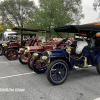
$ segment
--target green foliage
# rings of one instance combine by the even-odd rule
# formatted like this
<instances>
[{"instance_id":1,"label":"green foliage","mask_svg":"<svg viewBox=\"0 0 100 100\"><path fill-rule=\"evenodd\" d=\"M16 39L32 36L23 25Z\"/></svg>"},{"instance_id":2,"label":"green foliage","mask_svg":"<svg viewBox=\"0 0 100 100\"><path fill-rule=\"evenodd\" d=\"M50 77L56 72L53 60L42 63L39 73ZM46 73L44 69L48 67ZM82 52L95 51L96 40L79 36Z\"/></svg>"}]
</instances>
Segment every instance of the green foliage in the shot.
<instances>
[{"instance_id":1,"label":"green foliage","mask_svg":"<svg viewBox=\"0 0 100 100\"><path fill-rule=\"evenodd\" d=\"M4 24L9 24L7 25L14 26L23 27L23 24L28 20L30 20L30 16L33 16L30 14L33 14L35 10L36 6L35 8L35 5L33 1L25 0L5 0L1 2L0 3L0 15L2 19L1 19Z\"/></svg>"},{"instance_id":2,"label":"green foliage","mask_svg":"<svg viewBox=\"0 0 100 100\"><path fill-rule=\"evenodd\" d=\"M33 0L5 0L1 2L0 3L0 15L4 24L9 25L12 27L18 26L19 27L23 27L37 29L43 29L53 31L49 34L48 32L47 35L47 36L51 36L49 35L52 34L51 37L60 37L54 32L53 28L56 27L58 27L73 24L79 24L81 18L83 18L83 14L81 13L82 11L81 0L39 0L39 7L36 7L33 1ZM63 37L64 37L68 36L64 33L61 33L59 34ZM42 33L37 33L40 36L45 34ZM74 35L72 34L69 35L72 37L74 37Z\"/></svg>"},{"instance_id":3,"label":"green foliage","mask_svg":"<svg viewBox=\"0 0 100 100\"><path fill-rule=\"evenodd\" d=\"M50 30L52 31L52 35L53 37L57 35L56 34L53 30L54 27L58 27L67 25L72 24L74 23L79 24L81 18L83 18L83 14L81 14L82 10L81 4L81 0L39 0L40 4L39 7L40 8L35 11L35 15L31 17L33 18L31 19L34 19L34 21L29 22L24 25L26 27L34 28L45 29ZM62 36L67 36L63 34L62 34ZM71 35L72 37L74 36L72 35Z\"/></svg>"},{"instance_id":4,"label":"green foliage","mask_svg":"<svg viewBox=\"0 0 100 100\"><path fill-rule=\"evenodd\" d=\"M69 14L71 19L73 19L73 21L75 24L79 24L80 23L80 19L83 18L84 18L84 14L82 14L82 9L81 2L82 4L81 0L64 0L65 2L65 12L66 10Z\"/></svg>"}]
</instances>

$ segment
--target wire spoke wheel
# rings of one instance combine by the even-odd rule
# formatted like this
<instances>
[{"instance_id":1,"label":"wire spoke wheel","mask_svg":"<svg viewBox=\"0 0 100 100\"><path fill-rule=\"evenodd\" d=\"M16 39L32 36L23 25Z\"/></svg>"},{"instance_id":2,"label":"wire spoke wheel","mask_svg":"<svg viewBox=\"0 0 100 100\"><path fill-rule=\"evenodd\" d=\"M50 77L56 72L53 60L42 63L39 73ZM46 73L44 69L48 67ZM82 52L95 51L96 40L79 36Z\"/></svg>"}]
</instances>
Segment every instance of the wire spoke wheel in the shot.
<instances>
[{"instance_id":1,"label":"wire spoke wheel","mask_svg":"<svg viewBox=\"0 0 100 100\"><path fill-rule=\"evenodd\" d=\"M63 83L66 79L68 75L69 69L69 68L66 62L60 59L58 60L56 60L50 63L50 65L48 67L47 73L47 77L50 83L55 84L53 85L58 85Z\"/></svg>"}]
</instances>

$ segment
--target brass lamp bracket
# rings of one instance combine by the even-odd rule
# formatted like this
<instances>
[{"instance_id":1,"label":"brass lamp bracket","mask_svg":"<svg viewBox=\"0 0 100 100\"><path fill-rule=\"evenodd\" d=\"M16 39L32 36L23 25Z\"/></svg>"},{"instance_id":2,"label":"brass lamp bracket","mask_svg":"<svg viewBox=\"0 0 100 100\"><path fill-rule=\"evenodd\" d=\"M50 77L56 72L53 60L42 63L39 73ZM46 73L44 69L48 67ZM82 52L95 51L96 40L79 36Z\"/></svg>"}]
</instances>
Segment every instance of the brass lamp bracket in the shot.
<instances>
[{"instance_id":1,"label":"brass lamp bracket","mask_svg":"<svg viewBox=\"0 0 100 100\"><path fill-rule=\"evenodd\" d=\"M70 62L70 58L71 48L72 47L68 46L68 50L69 56L69 60Z\"/></svg>"},{"instance_id":2,"label":"brass lamp bracket","mask_svg":"<svg viewBox=\"0 0 100 100\"><path fill-rule=\"evenodd\" d=\"M84 61L84 66L87 66L87 57L83 57L85 58Z\"/></svg>"}]
</instances>

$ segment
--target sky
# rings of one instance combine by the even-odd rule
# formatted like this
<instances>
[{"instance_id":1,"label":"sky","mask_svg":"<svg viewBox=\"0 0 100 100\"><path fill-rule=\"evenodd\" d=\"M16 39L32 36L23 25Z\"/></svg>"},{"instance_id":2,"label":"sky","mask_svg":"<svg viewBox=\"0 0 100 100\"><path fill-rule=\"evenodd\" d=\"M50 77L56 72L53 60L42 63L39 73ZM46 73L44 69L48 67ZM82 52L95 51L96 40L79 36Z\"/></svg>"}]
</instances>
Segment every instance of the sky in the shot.
<instances>
[{"instance_id":1,"label":"sky","mask_svg":"<svg viewBox=\"0 0 100 100\"><path fill-rule=\"evenodd\" d=\"M100 20L100 19L98 19L99 14L100 10L97 11L97 12L93 10L93 4L94 0L82 0L82 4L81 4L83 8L82 11L82 12L85 16L83 20L82 18L80 21L80 24L86 24L95 22L99 22ZM40 0L33 0L37 6L39 3L38 1ZM0 0L0 1L4 1L2 0Z\"/></svg>"},{"instance_id":2,"label":"sky","mask_svg":"<svg viewBox=\"0 0 100 100\"><path fill-rule=\"evenodd\" d=\"M100 19L98 19L99 14L99 10L96 12L95 10L94 12L93 5L94 0L82 0L82 4L81 4L83 8L82 11L82 12L85 16L83 20L82 18L80 21L80 24L86 24L95 22L99 22L100 20ZM38 5L38 3L39 5L38 0L34 0L35 4Z\"/></svg>"},{"instance_id":3,"label":"sky","mask_svg":"<svg viewBox=\"0 0 100 100\"><path fill-rule=\"evenodd\" d=\"M98 12L94 11L93 6L93 4L94 0L82 0L82 4L83 8L82 11L84 12L82 12L85 16L85 18L80 20L81 24L85 24L95 22L99 22L100 20L100 19L98 19L99 14L100 10L96 11Z\"/></svg>"}]
</instances>

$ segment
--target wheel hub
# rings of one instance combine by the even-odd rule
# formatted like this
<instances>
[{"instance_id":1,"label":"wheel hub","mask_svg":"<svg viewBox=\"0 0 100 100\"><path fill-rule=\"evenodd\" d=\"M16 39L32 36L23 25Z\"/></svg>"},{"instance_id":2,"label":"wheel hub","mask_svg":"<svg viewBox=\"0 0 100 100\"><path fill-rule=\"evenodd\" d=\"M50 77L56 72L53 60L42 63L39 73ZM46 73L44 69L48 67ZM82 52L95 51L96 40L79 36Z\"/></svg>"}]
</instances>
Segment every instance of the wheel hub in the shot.
<instances>
[{"instance_id":1,"label":"wheel hub","mask_svg":"<svg viewBox=\"0 0 100 100\"><path fill-rule=\"evenodd\" d=\"M58 74L61 74L60 70L59 72L58 70Z\"/></svg>"}]
</instances>

